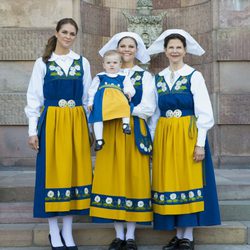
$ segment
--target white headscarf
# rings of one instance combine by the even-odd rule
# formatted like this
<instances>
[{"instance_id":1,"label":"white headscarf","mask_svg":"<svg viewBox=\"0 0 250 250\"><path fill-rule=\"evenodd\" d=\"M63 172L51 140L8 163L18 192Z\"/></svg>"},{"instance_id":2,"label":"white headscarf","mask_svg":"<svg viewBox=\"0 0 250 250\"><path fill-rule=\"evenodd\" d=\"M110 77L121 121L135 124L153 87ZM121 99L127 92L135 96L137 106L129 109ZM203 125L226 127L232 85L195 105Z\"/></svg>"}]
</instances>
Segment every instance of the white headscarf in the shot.
<instances>
[{"instance_id":1,"label":"white headscarf","mask_svg":"<svg viewBox=\"0 0 250 250\"><path fill-rule=\"evenodd\" d=\"M148 52L151 56L153 54L157 54L165 51L164 46L164 39L168 36L172 34L179 34L186 38L186 49L187 53L200 56L204 54L205 52L204 50L192 36L187 32L181 29L169 29L165 31L153 42L153 44L148 48Z\"/></svg>"},{"instance_id":2,"label":"white headscarf","mask_svg":"<svg viewBox=\"0 0 250 250\"><path fill-rule=\"evenodd\" d=\"M148 53L144 43L141 37L137 34L133 32L122 32L114 35L102 48L99 52L99 53L103 58L104 53L109 50L112 50L117 49L118 43L122 38L127 37L131 37L136 40L137 44L137 52L135 57L140 61L143 63L148 63L146 62L150 61L150 57Z\"/></svg>"}]
</instances>

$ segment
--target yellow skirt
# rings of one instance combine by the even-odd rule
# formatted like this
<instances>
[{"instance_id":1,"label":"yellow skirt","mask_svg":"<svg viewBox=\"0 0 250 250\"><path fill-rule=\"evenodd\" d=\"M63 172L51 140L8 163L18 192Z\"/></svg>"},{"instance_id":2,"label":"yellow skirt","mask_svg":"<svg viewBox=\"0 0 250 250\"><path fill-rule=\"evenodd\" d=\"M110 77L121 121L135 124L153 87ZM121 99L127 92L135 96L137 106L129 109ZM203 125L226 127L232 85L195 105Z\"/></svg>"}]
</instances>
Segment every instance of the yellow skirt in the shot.
<instances>
[{"instance_id":1,"label":"yellow skirt","mask_svg":"<svg viewBox=\"0 0 250 250\"><path fill-rule=\"evenodd\" d=\"M163 215L173 215L194 213L199 212L204 210L203 189L202 162L196 163L193 159L193 154L197 139L197 129L194 121L194 117L188 116L179 118L160 118L158 122L155 134L153 152L153 172L152 181L153 209L155 213Z\"/></svg>"},{"instance_id":2,"label":"yellow skirt","mask_svg":"<svg viewBox=\"0 0 250 250\"><path fill-rule=\"evenodd\" d=\"M149 157L140 153L135 144L135 140L133 130L133 118L131 118L131 125L132 135L125 135L122 131L122 123L120 119L111 120L104 123L104 136L105 144L102 150L97 152L92 192L90 215L94 217L117 220L140 222L147 222L152 221L151 194L150 185Z\"/></svg>"},{"instance_id":3,"label":"yellow skirt","mask_svg":"<svg viewBox=\"0 0 250 250\"><path fill-rule=\"evenodd\" d=\"M128 103L128 101L124 95L121 91L113 88L106 88L104 91L103 97L102 108L103 121L111 120L116 118L129 117L130 115L130 107Z\"/></svg>"},{"instance_id":4,"label":"yellow skirt","mask_svg":"<svg viewBox=\"0 0 250 250\"><path fill-rule=\"evenodd\" d=\"M80 105L74 108L64 107L66 108L54 107L49 107L47 112L46 121L46 133L45 137L46 143L46 153L45 162L46 170L45 185L47 196L45 199L45 212L60 212L74 210L80 210L89 208L92 177L91 157L89 141L88 126L84 111Z\"/></svg>"}]
</instances>

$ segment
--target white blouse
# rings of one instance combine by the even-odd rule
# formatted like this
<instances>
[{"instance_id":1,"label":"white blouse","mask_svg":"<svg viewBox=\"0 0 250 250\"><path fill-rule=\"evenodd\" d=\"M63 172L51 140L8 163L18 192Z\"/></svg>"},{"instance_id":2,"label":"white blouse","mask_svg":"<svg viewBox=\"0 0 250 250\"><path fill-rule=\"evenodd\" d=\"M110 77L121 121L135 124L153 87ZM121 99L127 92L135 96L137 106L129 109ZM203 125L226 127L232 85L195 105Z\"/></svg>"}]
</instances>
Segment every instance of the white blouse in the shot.
<instances>
[{"instance_id":1,"label":"white blouse","mask_svg":"<svg viewBox=\"0 0 250 250\"><path fill-rule=\"evenodd\" d=\"M29 130L28 132L29 136L37 135L37 126L38 120L40 116L40 110L44 103L43 86L44 82L44 78L46 74L46 64L42 60L42 58L38 58L35 63L33 69L28 88L27 95L27 105L25 108L25 113L29 120ZM70 50L69 54L63 55L56 55L54 52L49 60L50 61L54 61L62 68L66 75L68 75L69 69L75 59L79 59L81 55L79 55L74 52ZM87 96L88 90L92 80L91 75L90 68L90 64L86 58L82 57L82 61L84 73L83 78L84 91L82 101L83 101L83 105L87 113Z\"/></svg>"},{"instance_id":2,"label":"white blouse","mask_svg":"<svg viewBox=\"0 0 250 250\"><path fill-rule=\"evenodd\" d=\"M212 107L209 96L206 86L205 81L201 73L197 71L195 71L191 78L191 91L193 95L194 105L194 109L195 115L197 119L196 123L198 130L198 136L196 146L204 146L206 138L207 132L214 124L214 121ZM170 82L170 78L171 72L169 67L165 69L159 73L160 76L164 76L164 78L170 89L173 87L175 81L181 76L185 76L190 75L193 71L195 69L185 64L182 68L174 72L174 78L171 85ZM160 111L157 102L157 108L155 114L150 118L149 125L152 138L154 137L155 127L156 129L157 122L160 116ZM157 91L155 86L155 96L158 101L158 96Z\"/></svg>"},{"instance_id":3,"label":"white blouse","mask_svg":"<svg viewBox=\"0 0 250 250\"><path fill-rule=\"evenodd\" d=\"M114 78L118 76L118 74L120 75L124 75L125 77L124 81L123 82L124 87L123 90L124 94L129 94L132 98L135 94L135 90L131 81L130 78L122 73L113 74L109 73L101 72L96 76L94 77L91 85L88 92L88 106L89 106L93 105L94 99L94 97L98 89L100 82L100 78L97 76L100 75L104 75L104 74L110 77L112 77Z\"/></svg>"},{"instance_id":4,"label":"white blouse","mask_svg":"<svg viewBox=\"0 0 250 250\"><path fill-rule=\"evenodd\" d=\"M153 115L156 108L156 101L154 91L154 85L152 75L148 72L143 70L143 69L136 65L132 68L130 68L122 69L124 73L130 77L137 71L144 71L143 77L142 80L142 86L143 92L141 101L138 105L134 107L132 114L133 116L137 116L147 121L147 119Z\"/></svg>"}]
</instances>

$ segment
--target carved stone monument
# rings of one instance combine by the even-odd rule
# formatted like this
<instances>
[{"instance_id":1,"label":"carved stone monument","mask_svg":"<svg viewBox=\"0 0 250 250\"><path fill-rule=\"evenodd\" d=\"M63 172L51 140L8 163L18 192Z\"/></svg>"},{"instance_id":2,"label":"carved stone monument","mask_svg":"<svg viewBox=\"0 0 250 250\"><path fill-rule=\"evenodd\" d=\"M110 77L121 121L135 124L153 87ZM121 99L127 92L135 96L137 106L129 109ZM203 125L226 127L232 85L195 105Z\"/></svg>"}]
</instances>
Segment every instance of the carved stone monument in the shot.
<instances>
[{"instance_id":1,"label":"carved stone monument","mask_svg":"<svg viewBox=\"0 0 250 250\"><path fill-rule=\"evenodd\" d=\"M128 31L134 32L140 35L144 41L146 47L149 47L156 38L161 34L162 30L163 19L167 12L163 12L162 14L155 16L150 13L152 13L153 5L151 0L138 0L137 2L136 15L134 16L126 12L122 12L128 21Z\"/></svg>"}]
</instances>

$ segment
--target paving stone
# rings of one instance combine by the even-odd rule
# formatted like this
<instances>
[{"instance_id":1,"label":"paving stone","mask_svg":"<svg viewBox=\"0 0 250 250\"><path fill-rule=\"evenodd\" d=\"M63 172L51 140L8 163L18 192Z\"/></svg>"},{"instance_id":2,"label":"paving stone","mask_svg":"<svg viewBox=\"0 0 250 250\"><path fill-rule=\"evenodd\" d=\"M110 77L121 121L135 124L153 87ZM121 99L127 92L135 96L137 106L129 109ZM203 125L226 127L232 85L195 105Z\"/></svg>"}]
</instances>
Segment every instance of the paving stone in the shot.
<instances>
[{"instance_id":1,"label":"paving stone","mask_svg":"<svg viewBox=\"0 0 250 250\"><path fill-rule=\"evenodd\" d=\"M0 231L0 247L7 246L48 246L48 224L2 224ZM195 229L194 233L197 244L247 244L247 226L239 222L224 222L222 226L204 227L200 227ZM80 223L74 223L74 236L77 244L82 245L94 246L98 245L101 246L109 244L115 236L114 229L112 224L102 224ZM153 230L151 226L137 226L136 235L138 245L164 245L174 235L174 231L159 231Z\"/></svg>"}]
</instances>

